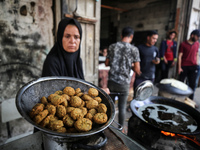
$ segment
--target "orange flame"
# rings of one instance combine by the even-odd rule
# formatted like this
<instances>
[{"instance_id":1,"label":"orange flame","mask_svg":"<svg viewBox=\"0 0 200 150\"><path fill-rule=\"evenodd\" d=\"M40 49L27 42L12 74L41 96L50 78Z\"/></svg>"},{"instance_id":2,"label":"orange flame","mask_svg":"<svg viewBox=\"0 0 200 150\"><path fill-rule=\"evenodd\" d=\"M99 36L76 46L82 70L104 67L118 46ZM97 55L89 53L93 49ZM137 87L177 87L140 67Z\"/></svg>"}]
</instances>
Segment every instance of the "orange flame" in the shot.
<instances>
[{"instance_id":1,"label":"orange flame","mask_svg":"<svg viewBox=\"0 0 200 150\"><path fill-rule=\"evenodd\" d=\"M173 133L162 131L161 131L161 133L167 136L175 137L174 136L176 135Z\"/></svg>"},{"instance_id":2,"label":"orange flame","mask_svg":"<svg viewBox=\"0 0 200 150\"><path fill-rule=\"evenodd\" d=\"M176 136L184 138L189 140L192 141L199 146L200 146L200 143L197 141L195 136L187 136L179 134L176 135L176 134L168 132L162 131L161 132L161 133L167 136L175 137Z\"/></svg>"},{"instance_id":3,"label":"orange flame","mask_svg":"<svg viewBox=\"0 0 200 150\"><path fill-rule=\"evenodd\" d=\"M197 141L195 136L191 136L193 137L191 139L190 137L179 134L176 135L187 139L191 141L192 141L199 146L200 146L200 143Z\"/></svg>"}]
</instances>

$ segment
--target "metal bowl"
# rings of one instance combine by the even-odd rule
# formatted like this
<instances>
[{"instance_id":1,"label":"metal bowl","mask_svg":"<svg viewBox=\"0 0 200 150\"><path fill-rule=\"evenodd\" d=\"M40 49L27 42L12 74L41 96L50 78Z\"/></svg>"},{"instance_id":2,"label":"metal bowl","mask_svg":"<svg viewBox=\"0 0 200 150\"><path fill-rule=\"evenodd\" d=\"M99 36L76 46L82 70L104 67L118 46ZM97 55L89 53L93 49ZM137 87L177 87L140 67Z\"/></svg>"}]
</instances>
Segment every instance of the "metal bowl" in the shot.
<instances>
[{"instance_id":1,"label":"metal bowl","mask_svg":"<svg viewBox=\"0 0 200 150\"><path fill-rule=\"evenodd\" d=\"M19 112L22 116L25 119L34 126L40 130L48 134L65 137L75 137L77 138L89 136L100 132L104 130L113 122L115 115L115 110L113 101L107 93L105 92L100 88L90 83L83 80L69 77L42 77L44 78L39 78L28 83L21 88L18 92L16 98L16 105ZM87 92L90 87L95 88L99 91L99 95L102 99L102 103L104 103L107 107L107 113L108 119L107 123L106 123L102 125L94 125L92 129L93 130L87 131L89 132L75 133L59 133L43 127L39 125L38 125L29 117L29 113L34 105L39 102L40 102L40 98L44 96L46 97L58 90L63 90L66 86L70 86L76 89L76 88L80 88L83 92Z\"/></svg>"}]
</instances>

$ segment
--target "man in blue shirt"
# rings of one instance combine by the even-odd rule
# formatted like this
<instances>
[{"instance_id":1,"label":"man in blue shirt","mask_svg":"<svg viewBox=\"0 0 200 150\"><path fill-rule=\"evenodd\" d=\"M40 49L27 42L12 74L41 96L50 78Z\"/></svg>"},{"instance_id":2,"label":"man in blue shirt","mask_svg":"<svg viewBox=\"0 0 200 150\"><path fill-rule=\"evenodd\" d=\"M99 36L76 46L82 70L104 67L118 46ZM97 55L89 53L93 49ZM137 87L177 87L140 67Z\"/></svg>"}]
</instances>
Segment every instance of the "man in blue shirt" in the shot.
<instances>
[{"instance_id":1,"label":"man in blue shirt","mask_svg":"<svg viewBox=\"0 0 200 150\"><path fill-rule=\"evenodd\" d=\"M134 89L141 83L146 80L152 80L150 81L154 82L155 76L156 67L155 65L160 63L159 55L158 50L159 49L155 46L154 46L157 41L158 37L158 33L155 31L148 31L147 36L146 43L138 46L139 54L140 52L140 60L141 58L140 65L141 75L137 76L136 77L134 84Z\"/></svg>"}]
</instances>

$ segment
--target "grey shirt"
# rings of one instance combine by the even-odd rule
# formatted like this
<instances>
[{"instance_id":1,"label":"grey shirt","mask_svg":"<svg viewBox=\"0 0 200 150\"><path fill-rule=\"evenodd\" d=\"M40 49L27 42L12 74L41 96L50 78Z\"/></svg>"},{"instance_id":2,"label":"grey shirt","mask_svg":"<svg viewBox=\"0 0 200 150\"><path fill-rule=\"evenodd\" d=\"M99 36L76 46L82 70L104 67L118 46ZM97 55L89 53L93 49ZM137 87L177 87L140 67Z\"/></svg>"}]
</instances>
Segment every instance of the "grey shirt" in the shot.
<instances>
[{"instance_id":1,"label":"grey shirt","mask_svg":"<svg viewBox=\"0 0 200 150\"><path fill-rule=\"evenodd\" d=\"M109 80L111 80L119 84L129 84L130 82L130 72L132 67L132 63L136 62L140 62L140 58L138 48L134 46L129 43L121 42L117 42L117 43L110 45L108 49L108 53L107 58L108 58L110 63Z\"/></svg>"}]
</instances>

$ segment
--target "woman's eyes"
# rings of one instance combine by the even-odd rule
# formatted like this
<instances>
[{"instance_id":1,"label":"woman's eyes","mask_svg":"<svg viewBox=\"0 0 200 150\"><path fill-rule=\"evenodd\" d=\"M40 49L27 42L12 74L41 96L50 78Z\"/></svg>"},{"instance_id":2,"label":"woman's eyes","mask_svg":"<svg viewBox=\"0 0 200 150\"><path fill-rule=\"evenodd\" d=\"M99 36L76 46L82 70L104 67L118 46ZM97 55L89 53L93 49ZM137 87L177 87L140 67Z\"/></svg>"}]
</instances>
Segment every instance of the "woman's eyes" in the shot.
<instances>
[{"instance_id":1,"label":"woman's eyes","mask_svg":"<svg viewBox=\"0 0 200 150\"><path fill-rule=\"evenodd\" d=\"M74 35L74 39L80 39L80 36L76 35ZM71 38L71 35L67 35L64 37L68 38Z\"/></svg>"},{"instance_id":2,"label":"woman's eyes","mask_svg":"<svg viewBox=\"0 0 200 150\"><path fill-rule=\"evenodd\" d=\"M76 35L73 37L76 39L80 39L80 36Z\"/></svg>"},{"instance_id":3,"label":"woman's eyes","mask_svg":"<svg viewBox=\"0 0 200 150\"><path fill-rule=\"evenodd\" d=\"M72 37L69 35L64 36L67 38L68 38Z\"/></svg>"}]
</instances>

